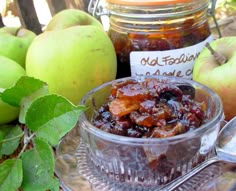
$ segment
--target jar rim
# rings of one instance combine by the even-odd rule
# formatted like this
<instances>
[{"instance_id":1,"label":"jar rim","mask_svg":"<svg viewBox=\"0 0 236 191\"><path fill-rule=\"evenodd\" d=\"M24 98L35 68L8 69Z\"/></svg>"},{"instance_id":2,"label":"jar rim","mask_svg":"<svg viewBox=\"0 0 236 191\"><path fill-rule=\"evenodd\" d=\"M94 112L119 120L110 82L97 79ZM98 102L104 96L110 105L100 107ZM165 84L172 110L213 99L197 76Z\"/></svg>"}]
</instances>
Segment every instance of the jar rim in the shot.
<instances>
[{"instance_id":1,"label":"jar rim","mask_svg":"<svg viewBox=\"0 0 236 191\"><path fill-rule=\"evenodd\" d=\"M193 1L191 0L105 0L109 3L121 5L130 5L141 6L158 5L164 5L180 3L187 3Z\"/></svg>"},{"instance_id":2,"label":"jar rim","mask_svg":"<svg viewBox=\"0 0 236 191\"><path fill-rule=\"evenodd\" d=\"M209 6L209 4L211 0L197 0L199 1L193 0L105 0L106 2L106 15L127 18L136 19L142 17L140 18L146 19L167 18L180 17L192 14L194 14L199 11L205 11Z\"/></svg>"}]
</instances>

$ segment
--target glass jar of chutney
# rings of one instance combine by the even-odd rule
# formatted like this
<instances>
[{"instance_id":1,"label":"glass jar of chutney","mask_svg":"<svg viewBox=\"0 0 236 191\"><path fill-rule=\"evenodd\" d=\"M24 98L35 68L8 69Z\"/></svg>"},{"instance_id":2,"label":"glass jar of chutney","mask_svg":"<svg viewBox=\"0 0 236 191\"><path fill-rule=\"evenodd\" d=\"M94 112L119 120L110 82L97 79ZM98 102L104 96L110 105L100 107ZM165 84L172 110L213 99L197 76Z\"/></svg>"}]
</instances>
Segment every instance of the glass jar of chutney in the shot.
<instances>
[{"instance_id":1,"label":"glass jar of chutney","mask_svg":"<svg viewBox=\"0 0 236 191\"><path fill-rule=\"evenodd\" d=\"M139 75L158 75L182 77L191 79L194 62L196 58L206 43L213 40L210 30L208 20L208 11L211 0L105 0L103 12L99 15L108 15L109 19L109 26L108 33L114 45L116 51L118 64L117 78Z\"/></svg>"}]
</instances>

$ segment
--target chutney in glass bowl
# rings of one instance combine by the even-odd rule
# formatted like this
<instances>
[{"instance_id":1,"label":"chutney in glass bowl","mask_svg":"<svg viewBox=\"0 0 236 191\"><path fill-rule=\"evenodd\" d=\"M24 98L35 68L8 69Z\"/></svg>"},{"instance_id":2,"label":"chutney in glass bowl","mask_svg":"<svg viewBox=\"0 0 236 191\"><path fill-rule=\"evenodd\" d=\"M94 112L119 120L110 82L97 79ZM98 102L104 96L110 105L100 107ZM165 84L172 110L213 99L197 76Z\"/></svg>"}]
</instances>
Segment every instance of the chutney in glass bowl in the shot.
<instances>
[{"instance_id":1,"label":"chutney in glass bowl","mask_svg":"<svg viewBox=\"0 0 236 191\"><path fill-rule=\"evenodd\" d=\"M78 124L82 141L86 148L88 157L95 169L110 181L115 184L121 183L125 186L138 187L142 187L146 189L159 188L189 171L194 167L214 154L214 146L220 127L221 122L224 118L221 101L218 95L207 87L191 80L176 77L160 76L137 76L119 79L104 84L92 90L82 99L81 104L85 105L88 109L80 118Z\"/></svg>"}]
</instances>

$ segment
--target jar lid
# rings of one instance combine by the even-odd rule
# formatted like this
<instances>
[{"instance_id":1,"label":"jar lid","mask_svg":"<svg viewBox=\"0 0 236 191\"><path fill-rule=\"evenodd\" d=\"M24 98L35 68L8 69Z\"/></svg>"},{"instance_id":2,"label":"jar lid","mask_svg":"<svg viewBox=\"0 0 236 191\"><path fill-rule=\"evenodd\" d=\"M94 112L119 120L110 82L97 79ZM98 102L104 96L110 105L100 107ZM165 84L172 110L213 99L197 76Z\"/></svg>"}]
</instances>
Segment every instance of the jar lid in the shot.
<instances>
[{"instance_id":1,"label":"jar lid","mask_svg":"<svg viewBox=\"0 0 236 191\"><path fill-rule=\"evenodd\" d=\"M121 5L134 5L139 6L156 5L165 5L169 4L184 3L194 1L192 0L105 0L109 3Z\"/></svg>"}]
</instances>

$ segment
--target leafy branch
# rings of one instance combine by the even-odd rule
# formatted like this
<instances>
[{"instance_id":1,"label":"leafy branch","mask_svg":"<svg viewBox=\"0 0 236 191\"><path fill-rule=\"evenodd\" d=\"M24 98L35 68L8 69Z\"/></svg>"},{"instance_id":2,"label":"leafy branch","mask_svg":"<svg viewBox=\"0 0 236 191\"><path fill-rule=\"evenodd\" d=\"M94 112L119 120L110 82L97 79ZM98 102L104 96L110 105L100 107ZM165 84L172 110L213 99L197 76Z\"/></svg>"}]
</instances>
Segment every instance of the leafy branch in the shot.
<instances>
[{"instance_id":1,"label":"leafy branch","mask_svg":"<svg viewBox=\"0 0 236 191\"><path fill-rule=\"evenodd\" d=\"M1 100L13 106L20 108L19 120L15 123L0 126L0 190L14 191L20 189L27 191L41 191L50 190L54 191L59 189L59 182L54 175L54 168L55 164L53 148L57 145L61 138L73 128L75 127L80 115L86 108L80 105L76 106L72 104L69 100L59 95L49 94L47 84L37 79L27 76L22 76L14 86L1 92L0 93Z\"/></svg>"}]
</instances>

